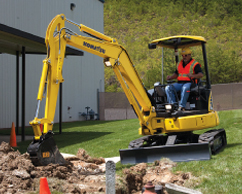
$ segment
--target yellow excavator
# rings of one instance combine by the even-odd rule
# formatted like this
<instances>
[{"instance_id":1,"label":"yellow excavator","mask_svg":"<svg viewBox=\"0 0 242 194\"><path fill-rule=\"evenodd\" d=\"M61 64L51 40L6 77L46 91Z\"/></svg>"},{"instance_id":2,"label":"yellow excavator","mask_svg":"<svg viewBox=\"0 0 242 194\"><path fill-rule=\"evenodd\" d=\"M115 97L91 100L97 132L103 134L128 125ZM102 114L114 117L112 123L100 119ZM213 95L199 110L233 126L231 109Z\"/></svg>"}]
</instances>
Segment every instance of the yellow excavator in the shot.
<instances>
[{"instance_id":1,"label":"yellow excavator","mask_svg":"<svg viewBox=\"0 0 242 194\"><path fill-rule=\"evenodd\" d=\"M183 112L178 111L178 104L168 104L164 90L166 86L158 82L154 84L154 88L151 92L146 89L127 52L116 40L81 24L76 23L66 18L64 14L59 14L50 23L47 29L45 41L47 49L47 56L43 63L43 67L37 99L37 107L34 119L30 123L34 132L34 138L27 150L34 165L47 165L50 163L61 164L65 164L65 160L59 151L54 141L52 131L59 86L64 80L62 76L62 68L64 61L66 45L86 51L103 58L105 66L112 68L139 120L140 125L139 132L142 137L129 143L129 148L120 150L121 163L125 164L128 163L151 162L158 160L163 157L167 157L175 161L205 160L211 158L211 153L216 154L227 145L225 129L210 130L200 135L192 133L193 131L210 128L219 125L218 113L213 109L212 95L207 63L205 45L206 41L203 37L197 36L175 36L154 40L149 45L150 50L160 47L174 49L176 62L178 62L178 49L187 46L202 46L206 83L200 81L191 91L188 102L190 106ZM45 114L44 118L38 118L40 104L43 98L44 90L47 90L46 97ZM66 22L72 24L82 32L90 36L83 36L64 26ZM44 126L42 132L40 125ZM179 93L177 97L179 100Z\"/></svg>"}]
</instances>

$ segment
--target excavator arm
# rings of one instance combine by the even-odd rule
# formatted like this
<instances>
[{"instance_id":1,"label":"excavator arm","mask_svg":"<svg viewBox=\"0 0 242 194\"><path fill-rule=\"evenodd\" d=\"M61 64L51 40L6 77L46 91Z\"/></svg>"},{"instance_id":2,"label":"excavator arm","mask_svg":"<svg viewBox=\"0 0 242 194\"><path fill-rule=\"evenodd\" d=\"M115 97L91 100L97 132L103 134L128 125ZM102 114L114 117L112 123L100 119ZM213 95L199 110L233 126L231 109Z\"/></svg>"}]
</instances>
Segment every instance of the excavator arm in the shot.
<instances>
[{"instance_id":1,"label":"excavator arm","mask_svg":"<svg viewBox=\"0 0 242 194\"><path fill-rule=\"evenodd\" d=\"M63 82L64 80L62 76L62 68L65 56L65 50L67 45L80 49L101 57L104 58L104 64L111 67L115 73L131 105L135 111L142 125L149 127L149 116L143 116L153 114L155 116L154 107L152 110L152 105L145 88L125 48L118 44L118 42L114 39L85 26L81 24L77 24L65 18L65 15L57 15L51 22L48 27L46 35L46 45L48 52L47 58L43 62L43 69L40 81L39 90L37 100L37 108L34 120L30 122L33 128L36 140L38 140L42 134L40 127L40 123L44 125L44 134L51 130L53 126L53 121L55 113L57 97L58 96L59 84ZM38 118L39 107L42 100L45 86L47 90L45 113L45 118ZM78 27L83 32L87 33L94 37L86 37L73 32L65 27L65 22L71 23Z\"/></svg>"},{"instance_id":2,"label":"excavator arm","mask_svg":"<svg viewBox=\"0 0 242 194\"><path fill-rule=\"evenodd\" d=\"M118 44L117 40L114 39L85 26L81 24L78 24L68 19L62 14L56 16L50 23L47 29L45 42L47 49L47 56L43 63L43 68L39 86L39 89L37 99L37 107L34 119L30 123L34 132L34 142L35 146L29 146L28 151L37 163L44 158L46 158L46 162L40 162L40 164L49 164L49 157L42 157L46 155L51 157L51 153L48 153L48 146L44 146L46 147L44 154L39 147L40 142L44 144L46 137L51 137L53 125L59 86L64 80L62 75L62 71L65 55L66 46L68 45L88 52L101 57L104 59L104 64L113 69L130 103L139 119L141 127L152 130L151 123L151 118L156 116L155 110L151 103L147 92L125 48ZM44 118L38 118L40 104L44 95L44 90L46 90L46 97L45 114ZM65 27L65 22L70 23L79 28L80 31L89 35L89 37L80 35L73 31ZM40 125L44 126L42 132ZM53 153L59 149L55 148ZM42 152L36 157L38 152Z\"/></svg>"}]
</instances>

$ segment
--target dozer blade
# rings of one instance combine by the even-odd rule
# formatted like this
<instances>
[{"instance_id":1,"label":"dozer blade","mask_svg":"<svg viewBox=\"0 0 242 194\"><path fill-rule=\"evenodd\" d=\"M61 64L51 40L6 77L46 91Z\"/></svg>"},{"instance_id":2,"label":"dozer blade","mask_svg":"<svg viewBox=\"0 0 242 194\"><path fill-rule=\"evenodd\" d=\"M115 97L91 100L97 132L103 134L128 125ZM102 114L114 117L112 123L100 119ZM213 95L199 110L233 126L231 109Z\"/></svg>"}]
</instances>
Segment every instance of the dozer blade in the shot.
<instances>
[{"instance_id":1,"label":"dozer blade","mask_svg":"<svg viewBox=\"0 0 242 194\"><path fill-rule=\"evenodd\" d=\"M120 154L121 163L124 164L148 163L151 163L162 158L168 158L173 161L176 162L192 161L203 160L210 160L211 158L211 150L209 144L210 143L191 143L189 144L178 144L161 146L145 147L139 148L123 149L119 150Z\"/></svg>"},{"instance_id":2,"label":"dozer blade","mask_svg":"<svg viewBox=\"0 0 242 194\"><path fill-rule=\"evenodd\" d=\"M31 142L31 143L27 149L27 151L29 154L33 164L36 166L45 166L51 163L53 164L57 164L64 165L66 162L62 155L61 155L53 138L53 133L54 132L50 131L46 134L41 136L40 141L35 141Z\"/></svg>"}]
</instances>

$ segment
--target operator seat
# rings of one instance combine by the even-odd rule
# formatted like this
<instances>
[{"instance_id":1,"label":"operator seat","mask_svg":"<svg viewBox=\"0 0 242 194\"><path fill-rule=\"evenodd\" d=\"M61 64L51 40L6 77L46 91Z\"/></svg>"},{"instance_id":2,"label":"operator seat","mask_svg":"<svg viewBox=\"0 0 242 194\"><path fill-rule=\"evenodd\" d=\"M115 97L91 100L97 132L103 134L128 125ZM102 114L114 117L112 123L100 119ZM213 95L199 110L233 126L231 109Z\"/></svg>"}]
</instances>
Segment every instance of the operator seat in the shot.
<instances>
[{"instance_id":1,"label":"operator seat","mask_svg":"<svg viewBox=\"0 0 242 194\"><path fill-rule=\"evenodd\" d=\"M167 99L165 91L165 86L167 85L163 85L159 82L156 82L154 85L154 90L155 94L154 98L155 97L157 104L158 102L162 103L166 103L167 101Z\"/></svg>"},{"instance_id":2,"label":"operator seat","mask_svg":"<svg viewBox=\"0 0 242 194\"><path fill-rule=\"evenodd\" d=\"M190 92L196 94L197 96L200 92L201 91L205 89L205 88L202 81L199 79L198 78L196 82L198 83L196 85L195 83L191 85Z\"/></svg>"}]
</instances>

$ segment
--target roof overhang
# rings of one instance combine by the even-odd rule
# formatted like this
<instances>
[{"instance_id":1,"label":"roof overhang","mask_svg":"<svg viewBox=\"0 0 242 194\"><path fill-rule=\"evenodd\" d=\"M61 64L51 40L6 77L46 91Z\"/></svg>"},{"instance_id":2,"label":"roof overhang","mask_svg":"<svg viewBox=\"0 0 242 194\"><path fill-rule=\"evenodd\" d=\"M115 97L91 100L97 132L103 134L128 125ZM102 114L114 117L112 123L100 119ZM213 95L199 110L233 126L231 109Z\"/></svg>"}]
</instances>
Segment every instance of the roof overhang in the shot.
<instances>
[{"instance_id":1,"label":"roof overhang","mask_svg":"<svg viewBox=\"0 0 242 194\"><path fill-rule=\"evenodd\" d=\"M30 33L19 30L15 28L10 27L3 24L0 24L0 53L4 53L16 55L17 50L20 54L22 50L22 47L25 47L25 54L46 54L47 48L46 50L45 40L44 38L34 35ZM72 47L67 47L66 50L66 55L70 55L83 56L83 52L81 50L70 48Z\"/></svg>"}]
</instances>

